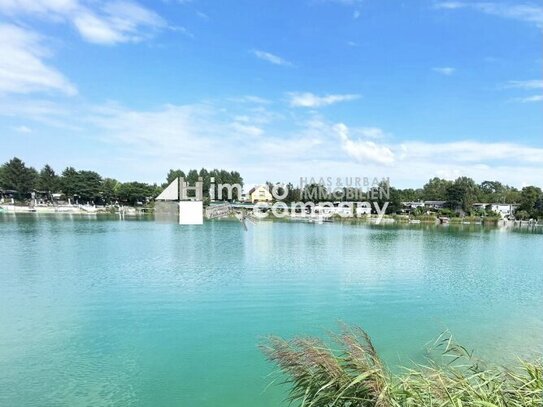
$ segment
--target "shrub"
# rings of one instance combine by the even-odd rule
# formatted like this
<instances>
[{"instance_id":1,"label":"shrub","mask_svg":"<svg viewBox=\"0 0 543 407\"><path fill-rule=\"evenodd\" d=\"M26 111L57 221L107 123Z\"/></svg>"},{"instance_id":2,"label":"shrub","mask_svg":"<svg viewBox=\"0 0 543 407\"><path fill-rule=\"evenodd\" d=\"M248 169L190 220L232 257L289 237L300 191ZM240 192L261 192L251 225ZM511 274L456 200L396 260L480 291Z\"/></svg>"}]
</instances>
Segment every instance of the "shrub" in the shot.
<instances>
[{"instance_id":1,"label":"shrub","mask_svg":"<svg viewBox=\"0 0 543 407\"><path fill-rule=\"evenodd\" d=\"M405 368L404 373L396 375L386 369L366 332L358 328L343 327L341 334L331 336L340 349L333 351L318 338L299 338L288 341L277 337L271 337L261 348L269 361L275 363L286 378L283 382L290 385L289 401L304 407L389 407L430 406L453 407L539 407L543 405L543 367L540 361L533 363L520 361L514 369L487 367L464 348L456 344L448 334L442 335L436 342L436 349L440 349L439 357L429 357L427 365L415 365L411 368Z\"/></svg>"}]
</instances>

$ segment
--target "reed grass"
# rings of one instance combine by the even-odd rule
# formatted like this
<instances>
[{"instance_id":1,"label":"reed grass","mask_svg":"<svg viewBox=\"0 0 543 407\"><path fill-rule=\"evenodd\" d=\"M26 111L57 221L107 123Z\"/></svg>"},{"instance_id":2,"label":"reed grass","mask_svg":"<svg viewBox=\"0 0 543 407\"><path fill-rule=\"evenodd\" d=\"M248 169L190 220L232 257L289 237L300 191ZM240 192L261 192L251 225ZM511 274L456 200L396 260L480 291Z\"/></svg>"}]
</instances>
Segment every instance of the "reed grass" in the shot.
<instances>
[{"instance_id":1,"label":"reed grass","mask_svg":"<svg viewBox=\"0 0 543 407\"><path fill-rule=\"evenodd\" d=\"M520 360L516 366L509 368L487 365L454 341L448 333L442 334L433 345L426 364L415 364L398 374L391 373L382 362L368 334L361 329L344 326L338 334L330 334L338 349L333 350L318 338L297 338L289 341L278 337L270 337L260 346L267 359L278 366L282 383L289 386L288 402L293 405L307 407L415 407L543 407L543 365L541 360L531 362Z\"/></svg>"}]
</instances>

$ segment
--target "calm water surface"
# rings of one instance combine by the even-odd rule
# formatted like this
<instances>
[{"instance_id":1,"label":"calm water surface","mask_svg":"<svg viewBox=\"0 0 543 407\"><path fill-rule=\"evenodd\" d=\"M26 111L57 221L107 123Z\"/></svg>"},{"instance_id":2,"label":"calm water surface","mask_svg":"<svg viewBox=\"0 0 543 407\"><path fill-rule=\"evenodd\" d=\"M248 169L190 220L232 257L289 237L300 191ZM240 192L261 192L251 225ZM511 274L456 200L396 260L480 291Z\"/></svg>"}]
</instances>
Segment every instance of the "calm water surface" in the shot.
<instances>
[{"instance_id":1,"label":"calm water surface","mask_svg":"<svg viewBox=\"0 0 543 407\"><path fill-rule=\"evenodd\" d=\"M150 221L125 221L78 217L0 216L0 406L282 406L283 393L277 386L266 389L272 367L264 361L256 346L265 335L323 334L323 330L336 327L339 320L362 326L369 331L390 366L421 359L425 344L448 327L462 343L484 356L505 363L517 354L528 356L543 351L543 234L510 232L478 227L377 227L341 224L320 225L261 222L246 232L235 222L212 222L200 227L161 224Z\"/></svg>"}]
</instances>

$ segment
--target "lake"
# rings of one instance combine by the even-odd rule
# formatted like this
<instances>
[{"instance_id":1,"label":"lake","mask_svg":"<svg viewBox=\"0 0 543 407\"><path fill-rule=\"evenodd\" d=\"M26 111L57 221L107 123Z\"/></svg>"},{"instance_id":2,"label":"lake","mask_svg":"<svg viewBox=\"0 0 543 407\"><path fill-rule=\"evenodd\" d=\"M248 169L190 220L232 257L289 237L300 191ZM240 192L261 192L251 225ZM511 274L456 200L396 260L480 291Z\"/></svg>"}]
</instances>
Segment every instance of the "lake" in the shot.
<instances>
[{"instance_id":1,"label":"lake","mask_svg":"<svg viewBox=\"0 0 543 407\"><path fill-rule=\"evenodd\" d=\"M264 359L256 346L269 333L290 337L303 334L322 335L341 321L366 328L390 367L422 360L426 344L447 328L464 345L487 359L505 364L517 355L529 357L543 351L543 234L470 226L386 226L260 222L245 232L238 222L216 221L200 226L181 226L147 221L89 217L0 215L0 405L5 406L283 406L284 389L270 386L272 367Z\"/></svg>"}]
</instances>

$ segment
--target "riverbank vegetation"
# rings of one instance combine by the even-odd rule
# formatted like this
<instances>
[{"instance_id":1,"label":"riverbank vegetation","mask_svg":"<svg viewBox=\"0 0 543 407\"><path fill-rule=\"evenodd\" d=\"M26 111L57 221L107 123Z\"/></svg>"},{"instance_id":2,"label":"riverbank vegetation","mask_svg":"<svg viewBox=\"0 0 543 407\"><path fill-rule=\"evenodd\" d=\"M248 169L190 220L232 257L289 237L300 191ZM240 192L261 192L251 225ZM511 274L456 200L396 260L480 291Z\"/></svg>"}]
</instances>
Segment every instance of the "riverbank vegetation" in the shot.
<instances>
[{"instance_id":1,"label":"riverbank vegetation","mask_svg":"<svg viewBox=\"0 0 543 407\"><path fill-rule=\"evenodd\" d=\"M244 182L239 172L219 169L208 170L204 168L185 171L178 169L170 169L163 184L150 184L136 181L124 182L102 176L95 171L83 170L68 167L59 174L49 165L45 165L39 172L16 157L0 166L0 190L11 191L12 196L20 200L28 199L30 192L37 191L49 199L53 193L61 193L67 198L84 202L108 203L119 202L132 205L137 203L152 201L174 178L183 177L191 186L201 178L203 182L204 199L209 200L212 179L215 185L226 184L243 186ZM386 215L401 213L404 208L402 202L436 201L441 203L440 208L430 211L439 216L458 217L468 216L491 219L499 216L488 207L473 206L476 202L511 204L518 204L515 213L516 219L543 219L543 190L535 186L525 186L521 190L495 181L485 181L479 184L469 177L459 177L455 181L433 178L420 188L400 189L390 185L374 186L375 192L381 188L388 190L387 196L378 193L372 194L378 198L374 199L382 208L387 201ZM349 201L358 202L366 199L360 199L359 189L346 185L339 188L334 184L334 190L318 183L302 186L287 185L288 192L283 200L287 204L294 202ZM411 214L415 219L429 215L428 208L418 207L413 210ZM283 194L282 188L278 188L279 194ZM271 189L274 184L267 182ZM307 199L312 195L315 199Z\"/></svg>"},{"instance_id":2,"label":"riverbank vegetation","mask_svg":"<svg viewBox=\"0 0 543 407\"><path fill-rule=\"evenodd\" d=\"M78 170L69 166L58 175L50 165L46 165L39 171L26 165L20 158L14 158L0 166L0 191L10 191L14 198L21 201L27 200L32 192L37 191L41 194L43 199L51 201L53 194L62 194L65 199L82 202L91 202L103 204L108 204L118 202L131 205L148 202L157 196L174 179L179 176L186 178L189 183L194 184L201 176L204 182L204 193L208 194L211 177L216 177L218 182L243 184L243 180L239 173L222 170L190 170L186 174L180 170L171 170L167 175L166 183L159 185L135 181L131 182L121 182L115 179L104 177L94 171L86 170Z\"/></svg>"},{"instance_id":3,"label":"riverbank vegetation","mask_svg":"<svg viewBox=\"0 0 543 407\"><path fill-rule=\"evenodd\" d=\"M507 368L488 365L454 342L448 334L440 336L429 353L427 363L406 368L400 373L396 374L387 369L367 333L357 328L344 327L339 334L332 334L334 351L318 338L299 338L288 341L277 337L270 338L260 346L267 359L279 368L278 381L289 386L289 401L295 405L321 407L429 407L540 407L543 403L543 365L540 360L535 362L519 361L515 366Z\"/></svg>"}]
</instances>

